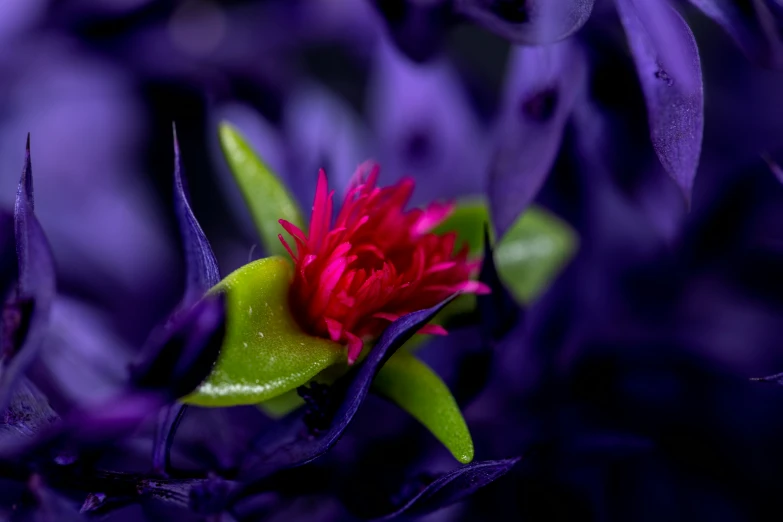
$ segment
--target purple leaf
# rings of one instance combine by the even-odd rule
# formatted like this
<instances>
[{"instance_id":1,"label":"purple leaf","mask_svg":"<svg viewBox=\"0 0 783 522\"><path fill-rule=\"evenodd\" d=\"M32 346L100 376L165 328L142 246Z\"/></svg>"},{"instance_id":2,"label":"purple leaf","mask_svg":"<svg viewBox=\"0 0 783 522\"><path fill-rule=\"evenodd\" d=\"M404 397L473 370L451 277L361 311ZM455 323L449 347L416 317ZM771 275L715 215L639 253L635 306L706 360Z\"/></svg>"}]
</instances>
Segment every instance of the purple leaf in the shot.
<instances>
[{"instance_id":1,"label":"purple leaf","mask_svg":"<svg viewBox=\"0 0 783 522\"><path fill-rule=\"evenodd\" d=\"M703 131L703 91L698 50L694 37L684 20L668 5L661 3L656 7L647 0L615 0L634 59L647 105L652 144L664 168L679 186L689 205L695 175L700 156ZM659 34L660 27L666 27L665 34ZM676 63L673 69L666 68Z\"/></svg>"},{"instance_id":2,"label":"purple leaf","mask_svg":"<svg viewBox=\"0 0 783 522\"><path fill-rule=\"evenodd\" d=\"M222 296L201 299L207 291L220 281L219 269L212 249L188 202L187 189L182 173L182 161L175 126L173 126L174 156L174 195L176 212L180 227L186 264L186 279L184 295L178 307L166 323L155 330L148 341L146 353L151 354L136 367L135 380L137 386L167 391L171 398L180 398L190 393L209 375L218 357L225 333L225 304ZM156 472L164 475L169 467L170 449L186 407L181 404L165 405L159 413L153 445L153 467Z\"/></svg>"},{"instance_id":3,"label":"purple leaf","mask_svg":"<svg viewBox=\"0 0 783 522\"><path fill-rule=\"evenodd\" d=\"M8 437L21 437L31 440L58 420L58 416L50 406L45 396L30 382L23 377L14 389L10 404L0 417L0 439Z\"/></svg>"},{"instance_id":4,"label":"purple leaf","mask_svg":"<svg viewBox=\"0 0 783 522\"><path fill-rule=\"evenodd\" d=\"M257 453L247 460L240 472L241 477L251 482L259 480L279 470L306 464L318 458L332 447L341 436L368 394L372 381L385 362L411 337L453 298L449 298L434 307L405 315L392 323L384 332L363 363L340 379L329 389L328 404L320 403L330 410L325 418L321 418L317 426L311 422L306 426L304 408L296 411L279 421L271 430L256 441L254 445Z\"/></svg>"},{"instance_id":5,"label":"purple leaf","mask_svg":"<svg viewBox=\"0 0 783 522\"><path fill-rule=\"evenodd\" d=\"M491 31L518 44L535 45L554 42L564 39L582 27L589 18L595 1L593 0L455 0L455 11Z\"/></svg>"},{"instance_id":6,"label":"purple leaf","mask_svg":"<svg viewBox=\"0 0 783 522\"><path fill-rule=\"evenodd\" d=\"M490 241L489 232L485 227L484 240L484 250L482 266L479 276L479 280L489 287L491 292L477 297L477 305L483 337L486 343L493 345L508 333L519 320L521 309L512 296L501 281L494 262L494 252Z\"/></svg>"},{"instance_id":7,"label":"purple leaf","mask_svg":"<svg viewBox=\"0 0 783 522\"><path fill-rule=\"evenodd\" d=\"M409 515L423 515L437 510L462 500L506 474L521 459L520 457L502 460L474 462L442 475L423 486L419 483L410 484L415 488L415 492L396 505L391 512L381 515L372 516L373 520L388 520L404 514Z\"/></svg>"},{"instance_id":8,"label":"purple leaf","mask_svg":"<svg viewBox=\"0 0 783 522\"><path fill-rule=\"evenodd\" d=\"M219 355L225 333L225 298L223 293L203 298L188 309L182 310L175 314L167 324L153 332L141 361L133 368L133 380L136 386L142 389L159 391L172 398L179 398L189 394L209 375Z\"/></svg>"},{"instance_id":9,"label":"purple leaf","mask_svg":"<svg viewBox=\"0 0 783 522\"><path fill-rule=\"evenodd\" d=\"M733 38L748 57L767 67L783 67L783 41L777 31L778 22L764 1L742 2L735 0L688 0L696 7L722 27ZM775 0L771 1L771 8L776 9Z\"/></svg>"},{"instance_id":10,"label":"purple leaf","mask_svg":"<svg viewBox=\"0 0 783 522\"><path fill-rule=\"evenodd\" d=\"M6 296L9 289L17 276L17 261L15 249L15 241L14 218L13 214L0 210L0 295Z\"/></svg>"},{"instance_id":11,"label":"purple leaf","mask_svg":"<svg viewBox=\"0 0 783 522\"><path fill-rule=\"evenodd\" d=\"M586 68L584 57L571 42L541 47L516 47L512 53L506 84L502 113L497 130L497 146L490 168L489 193L493 222L500 237L532 201L541 187L556 158L565 126L575 100L585 88Z\"/></svg>"},{"instance_id":12,"label":"purple leaf","mask_svg":"<svg viewBox=\"0 0 783 522\"><path fill-rule=\"evenodd\" d=\"M173 443L174 437L187 408L187 405L177 402L176 403L165 406L159 411L158 416L153 443L153 470L157 475L166 476L170 468L170 450Z\"/></svg>"},{"instance_id":13,"label":"purple leaf","mask_svg":"<svg viewBox=\"0 0 783 522\"><path fill-rule=\"evenodd\" d=\"M59 464L69 464L77 461L80 449L87 449L92 453L101 446L107 446L130 435L146 420L164 405L164 398L158 393L127 393L96 406L80 410L73 410L59 422L53 423L39 436L32 440L20 433L14 433L2 439L0 446L0 463L6 459L20 459L50 463L53 455L57 455L54 460Z\"/></svg>"},{"instance_id":14,"label":"purple leaf","mask_svg":"<svg viewBox=\"0 0 783 522\"><path fill-rule=\"evenodd\" d=\"M390 183L406 175L416 178L417 188L410 202L414 206L429 202L434 193L443 198L458 198L483 192L490 141L485 128L477 117L458 72L451 61L442 56L424 65L413 63L388 43L377 46L368 85L368 118L373 130L378 162L382 165L383 178Z\"/></svg>"},{"instance_id":15,"label":"purple leaf","mask_svg":"<svg viewBox=\"0 0 783 522\"><path fill-rule=\"evenodd\" d=\"M188 201L186 184L182 176L182 165L179 146L176 134L176 128L174 128L174 144L175 162L174 175L175 189L174 194L176 211L181 231L186 263L186 287L182 302L184 307L201 298L204 293L219 282L220 276L217 262L210 245L190 206Z\"/></svg>"},{"instance_id":16,"label":"purple leaf","mask_svg":"<svg viewBox=\"0 0 783 522\"><path fill-rule=\"evenodd\" d=\"M34 359L44 337L55 292L55 278L54 261L47 239L34 213L32 172L30 154L30 140L28 135L24 165L17 193L14 212L16 245L18 264L18 282L16 296L10 305L12 313L10 324L6 316L3 322L4 338L9 339L9 329L17 342L4 342L0 354L0 410L4 409L10 398L12 387L18 377Z\"/></svg>"},{"instance_id":17,"label":"purple leaf","mask_svg":"<svg viewBox=\"0 0 783 522\"><path fill-rule=\"evenodd\" d=\"M410 59L420 63L429 60L440 51L445 32L449 28L452 16L450 0L439 0L427 2L415 2L395 0L375 0L374 4L386 20L391 36L397 45Z\"/></svg>"}]
</instances>

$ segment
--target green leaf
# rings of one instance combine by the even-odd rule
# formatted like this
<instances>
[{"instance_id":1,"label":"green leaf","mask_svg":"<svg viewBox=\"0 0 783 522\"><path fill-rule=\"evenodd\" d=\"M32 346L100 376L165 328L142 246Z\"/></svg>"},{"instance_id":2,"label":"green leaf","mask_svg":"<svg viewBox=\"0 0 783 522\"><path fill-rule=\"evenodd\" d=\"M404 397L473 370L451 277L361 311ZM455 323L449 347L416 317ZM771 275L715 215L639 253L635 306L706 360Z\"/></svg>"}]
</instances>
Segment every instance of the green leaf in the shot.
<instances>
[{"instance_id":1,"label":"green leaf","mask_svg":"<svg viewBox=\"0 0 783 522\"><path fill-rule=\"evenodd\" d=\"M244 404L257 404L307 383L316 375L330 366L346 362L345 348L327 339L310 336L301 330L289 312L288 295L292 269L288 261L280 257L270 257L255 261L238 269L215 286L210 292L227 292L227 332L218 362L210 376L194 393L183 400L188 403L203 406L230 406Z\"/></svg>"},{"instance_id":2,"label":"green leaf","mask_svg":"<svg viewBox=\"0 0 783 522\"><path fill-rule=\"evenodd\" d=\"M531 207L517 220L495 246L494 256L500 277L515 297L523 303L529 303L541 294L549 285L572 257L576 250L578 242L576 235L568 225L550 213L538 207Z\"/></svg>"},{"instance_id":3,"label":"green leaf","mask_svg":"<svg viewBox=\"0 0 783 522\"><path fill-rule=\"evenodd\" d=\"M542 208L534 206L528 209L509 229L495 246L495 262L501 278L512 293L520 302L529 303L542 293L575 253L578 241L574 232L566 223ZM451 216L435 229L435 233L456 232L458 236L457 248L461 248L465 241L469 244L471 253L477 255L483 251L483 229L490 220L487 204L481 200L468 200L459 203ZM440 317L451 312L447 308L442 312Z\"/></svg>"},{"instance_id":4,"label":"green leaf","mask_svg":"<svg viewBox=\"0 0 783 522\"><path fill-rule=\"evenodd\" d=\"M219 134L222 150L250 211L265 250L269 255L285 255L286 251L278 239L278 235L282 230L278 221L283 218L304 230L302 214L296 202L279 178L269 169L252 149L236 128L225 122L219 125Z\"/></svg>"},{"instance_id":5,"label":"green leaf","mask_svg":"<svg viewBox=\"0 0 783 522\"><path fill-rule=\"evenodd\" d=\"M437 234L443 234L447 232L457 232L457 241L455 245L455 251L460 250L464 243L468 244L472 255L482 254L483 250L484 227L490 220L487 204L481 199L468 199L458 203L453 213L437 227L432 231Z\"/></svg>"},{"instance_id":6,"label":"green leaf","mask_svg":"<svg viewBox=\"0 0 783 522\"><path fill-rule=\"evenodd\" d=\"M458 406L447 386L428 366L412 355L406 352L397 352L381 369L374 381L372 389L376 393L392 401L419 421L447 448L459 462L468 463L473 460L474 450L472 438Z\"/></svg>"}]
</instances>

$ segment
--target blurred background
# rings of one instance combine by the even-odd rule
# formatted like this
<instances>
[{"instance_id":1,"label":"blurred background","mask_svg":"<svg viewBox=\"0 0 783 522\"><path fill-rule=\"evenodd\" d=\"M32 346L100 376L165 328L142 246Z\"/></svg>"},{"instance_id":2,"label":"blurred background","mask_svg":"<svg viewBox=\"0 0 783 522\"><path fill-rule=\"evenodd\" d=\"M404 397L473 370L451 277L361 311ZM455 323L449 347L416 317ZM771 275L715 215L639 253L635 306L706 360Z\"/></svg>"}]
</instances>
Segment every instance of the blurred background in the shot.
<instances>
[{"instance_id":1,"label":"blurred background","mask_svg":"<svg viewBox=\"0 0 783 522\"><path fill-rule=\"evenodd\" d=\"M37 213L54 249L61 298L56 306L52 365L94 365L90 384L69 390L83 400L124 373L127 357L177 300L183 284L172 198L172 122L176 124L194 210L214 248L224 274L261 255L248 214L221 155L215 129L226 119L239 127L271 167L289 183L303 208L309 208L318 167L325 168L339 192L361 160L379 159L386 183L406 174L418 179L414 203L483 194L489 187L488 167L504 112L530 109L505 102L520 73L512 65L522 51L500 36L475 25L453 23L442 1L298 0L3 0L0 4L0 202L11 208L23 159L25 134L31 132ZM506 477L466 502L431 516L431 520L757 520L776 508L783 485L783 390L748 379L783 371L783 188L761 156L783 162L783 74L747 57L720 27L687 4L676 4L695 34L701 56L705 96L704 144L690 211L659 164L650 144L644 98L613 3L598 1L587 24L566 41L585 57L585 81L566 117L556 161L536 200L569 222L580 235L580 250L571 264L502 347L492 384L466 412L480 458L501 458L543 447ZM366 455L375 472L393 466L394 448L379 445L386 457ZM103 349L110 338L112 346L128 346L122 357ZM345 514L329 505L323 517L338 520ZM68 327L89 320L90 330ZM513 16L515 2L502 2ZM72 358L74 345L84 359Z\"/></svg>"}]
</instances>

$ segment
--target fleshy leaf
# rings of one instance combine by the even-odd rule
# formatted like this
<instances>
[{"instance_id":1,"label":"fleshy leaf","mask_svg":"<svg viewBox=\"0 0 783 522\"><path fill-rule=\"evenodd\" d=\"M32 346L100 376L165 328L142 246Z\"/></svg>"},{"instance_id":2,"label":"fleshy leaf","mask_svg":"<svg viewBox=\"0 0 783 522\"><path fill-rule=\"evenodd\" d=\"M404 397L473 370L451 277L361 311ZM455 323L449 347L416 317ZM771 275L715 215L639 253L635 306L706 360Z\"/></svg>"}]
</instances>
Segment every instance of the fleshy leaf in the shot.
<instances>
[{"instance_id":1,"label":"fleshy leaf","mask_svg":"<svg viewBox=\"0 0 783 522\"><path fill-rule=\"evenodd\" d=\"M471 255L476 255L482 252L484 227L490 222L489 210L485 202L479 198L470 200L458 201L454 211L443 222L433 229L433 233L440 234L451 232L457 232L457 241L455 245L455 250L460 249L466 242L469 246Z\"/></svg>"},{"instance_id":2,"label":"fleshy leaf","mask_svg":"<svg viewBox=\"0 0 783 522\"><path fill-rule=\"evenodd\" d=\"M538 47L516 47L511 55L501 115L497 130L497 144L491 164L488 190L494 224L499 237L503 236L507 229L533 200L542 186L557 156L565 126L575 101L585 88L586 69L585 58L573 42L567 41L553 45Z\"/></svg>"},{"instance_id":3,"label":"fleshy leaf","mask_svg":"<svg viewBox=\"0 0 783 522\"><path fill-rule=\"evenodd\" d=\"M518 44L535 45L554 42L566 38L581 28L589 18L593 8L594 0L535 0L519 1L497 0L455 0L455 10L487 29Z\"/></svg>"},{"instance_id":4,"label":"fleshy leaf","mask_svg":"<svg viewBox=\"0 0 783 522\"><path fill-rule=\"evenodd\" d=\"M183 400L188 403L204 406L230 406L244 404L257 404L304 384L325 368L345 360L345 349L339 344L304 333L291 316L288 305L288 292L291 276L291 265L282 257L271 257L258 260L242 267L229 275L214 288L212 292L225 292L227 301L227 332L218 362L209 378L192 394Z\"/></svg>"},{"instance_id":5,"label":"fleshy leaf","mask_svg":"<svg viewBox=\"0 0 783 522\"><path fill-rule=\"evenodd\" d=\"M18 377L34 359L45 335L53 299L55 295L55 273L54 262L50 247L43 230L34 213L33 188L30 149L30 141L28 136L26 150L25 161L17 192L14 212L16 245L18 264L18 283L16 295L11 305L18 313L13 320L15 324L4 324L2 329L14 331L13 342L7 336L0 352L0 410L4 408L10 398L12 386Z\"/></svg>"},{"instance_id":6,"label":"fleshy leaf","mask_svg":"<svg viewBox=\"0 0 783 522\"><path fill-rule=\"evenodd\" d=\"M703 90L699 54L695 39L687 24L671 6L661 3L655 9L650 1L644 4L646 10L639 10L633 0L615 0L634 59L647 105L652 144L663 167L679 186L689 205L694 180L700 156L703 133ZM666 26L668 37L664 39L653 36L659 26ZM678 56L676 68L666 70L666 66L674 61L670 56ZM649 16L648 10L654 11L656 17Z\"/></svg>"},{"instance_id":7,"label":"fleshy leaf","mask_svg":"<svg viewBox=\"0 0 783 522\"><path fill-rule=\"evenodd\" d=\"M470 433L457 403L446 385L435 372L414 356L403 351L394 355L381 369L372 386L373 391L395 403L422 423L452 454L456 459L463 463L469 463L474 457L474 448Z\"/></svg>"},{"instance_id":8,"label":"fleshy leaf","mask_svg":"<svg viewBox=\"0 0 783 522\"><path fill-rule=\"evenodd\" d=\"M182 303L190 304L198 300L211 288L219 282L220 278L218 265L211 247L189 204L183 173L180 151L175 128L174 133L174 149L175 157L174 178L175 188L174 192L175 206L181 232L186 264L186 286Z\"/></svg>"},{"instance_id":9,"label":"fleshy leaf","mask_svg":"<svg viewBox=\"0 0 783 522\"><path fill-rule=\"evenodd\" d=\"M270 255L286 255L285 249L277 238L280 231L279 220L284 219L304 230L304 221L300 210L295 200L275 174L262 162L236 128L227 123L222 123L219 129L220 141L225 156L250 211L266 252Z\"/></svg>"},{"instance_id":10,"label":"fleshy leaf","mask_svg":"<svg viewBox=\"0 0 783 522\"><path fill-rule=\"evenodd\" d=\"M577 239L571 228L565 223L542 208L533 206L513 223L494 248L494 258L496 267L501 279L520 302L529 303L544 291L548 285L574 253L577 245ZM434 230L438 233L453 231L458 233L458 244L464 241L469 243L473 255L482 251L484 228L490 221L489 213L486 203L480 200L473 200L459 203L453 214Z\"/></svg>"},{"instance_id":11,"label":"fleshy leaf","mask_svg":"<svg viewBox=\"0 0 783 522\"><path fill-rule=\"evenodd\" d=\"M783 41L776 31L776 21L768 6L763 1L749 2L745 5L735 0L688 0L696 7L722 27L733 38L748 57L757 61L762 65L769 67L783 67ZM773 0L771 7L776 8Z\"/></svg>"},{"instance_id":12,"label":"fleshy leaf","mask_svg":"<svg viewBox=\"0 0 783 522\"><path fill-rule=\"evenodd\" d=\"M408 314L398 319L389 325L363 362L328 388L322 411L298 410L283 419L254 443L257 452L246 463L240 474L251 481L257 481L279 470L306 464L318 458L332 447L342 435L368 394L371 384L385 362L417 331L449 303L450 299L431 308ZM319 426L314 426L312 422L306 422L308 417L318 416Z\"/></svg>"},{"instance_id":13,"label":"fleshy leaf","mask_svg":"<svg viewBox=\"0 0 783 522\"><path fill-rule=\"evenodd\" d=\"M415 491L412 495L396 505L393 510L382 515L369 515L374 520L388 520L404 514L409 515L424 515L465 499L481 488L493 482L507 473L519 462L522 458L512 458L503 460L475 462L452 471L441 475L424 486L420 482L411 484L409 488Z\"/></svg>"},{"instance_id":14,"label":"fleshy leaf","mask_svg":"<svg viewBox=\"0 0 783 522\"><path fill-rule=\"evenodd\" d=\"M495 247L494 257L496 266L502 280L514 296L522 303L529 303L541 294L574 254L577 244L576 234L565 223L541 208L533 207L523 214L508 230Z\"/></svg>"}]
</instances>

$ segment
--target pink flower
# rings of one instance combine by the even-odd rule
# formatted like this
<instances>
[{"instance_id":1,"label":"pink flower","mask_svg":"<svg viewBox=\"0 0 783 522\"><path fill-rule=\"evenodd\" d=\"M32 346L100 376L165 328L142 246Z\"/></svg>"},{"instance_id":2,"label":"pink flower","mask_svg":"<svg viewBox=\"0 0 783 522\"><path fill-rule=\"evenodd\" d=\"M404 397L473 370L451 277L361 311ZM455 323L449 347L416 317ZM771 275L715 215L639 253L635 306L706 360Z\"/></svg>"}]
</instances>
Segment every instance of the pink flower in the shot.
<instances>
[{"instance_id":1,"label":"pink flower","mask_svg":"<svg viewBox=\"0 0 783 522\"><path fill-rule=\"evenodd\" d=\"M414 189L414 181L407 178L390 187L376 187L380 167L366 162L357 170L336 220L332 225L333 191L329 193L325 171L320 171L308 235L289 222L280 219L281 226L295 239L296 255L283 237L279 236L295 264L295 272L290 291L290 304L293 315L305 331L347 345L349 363L353 363L361 353L364 341L378 338L390 322L408 313L433 306L455 292L488 293L486 285L469 279L480 265L480 261L469 261L467 244L455 254L456 233L437 235L429 232L452 212L454 205L433 203L425 209L403 210ZM446 335L445 329L437 325L426 325L419 333Z\"/></svg>"}]
</instances>

